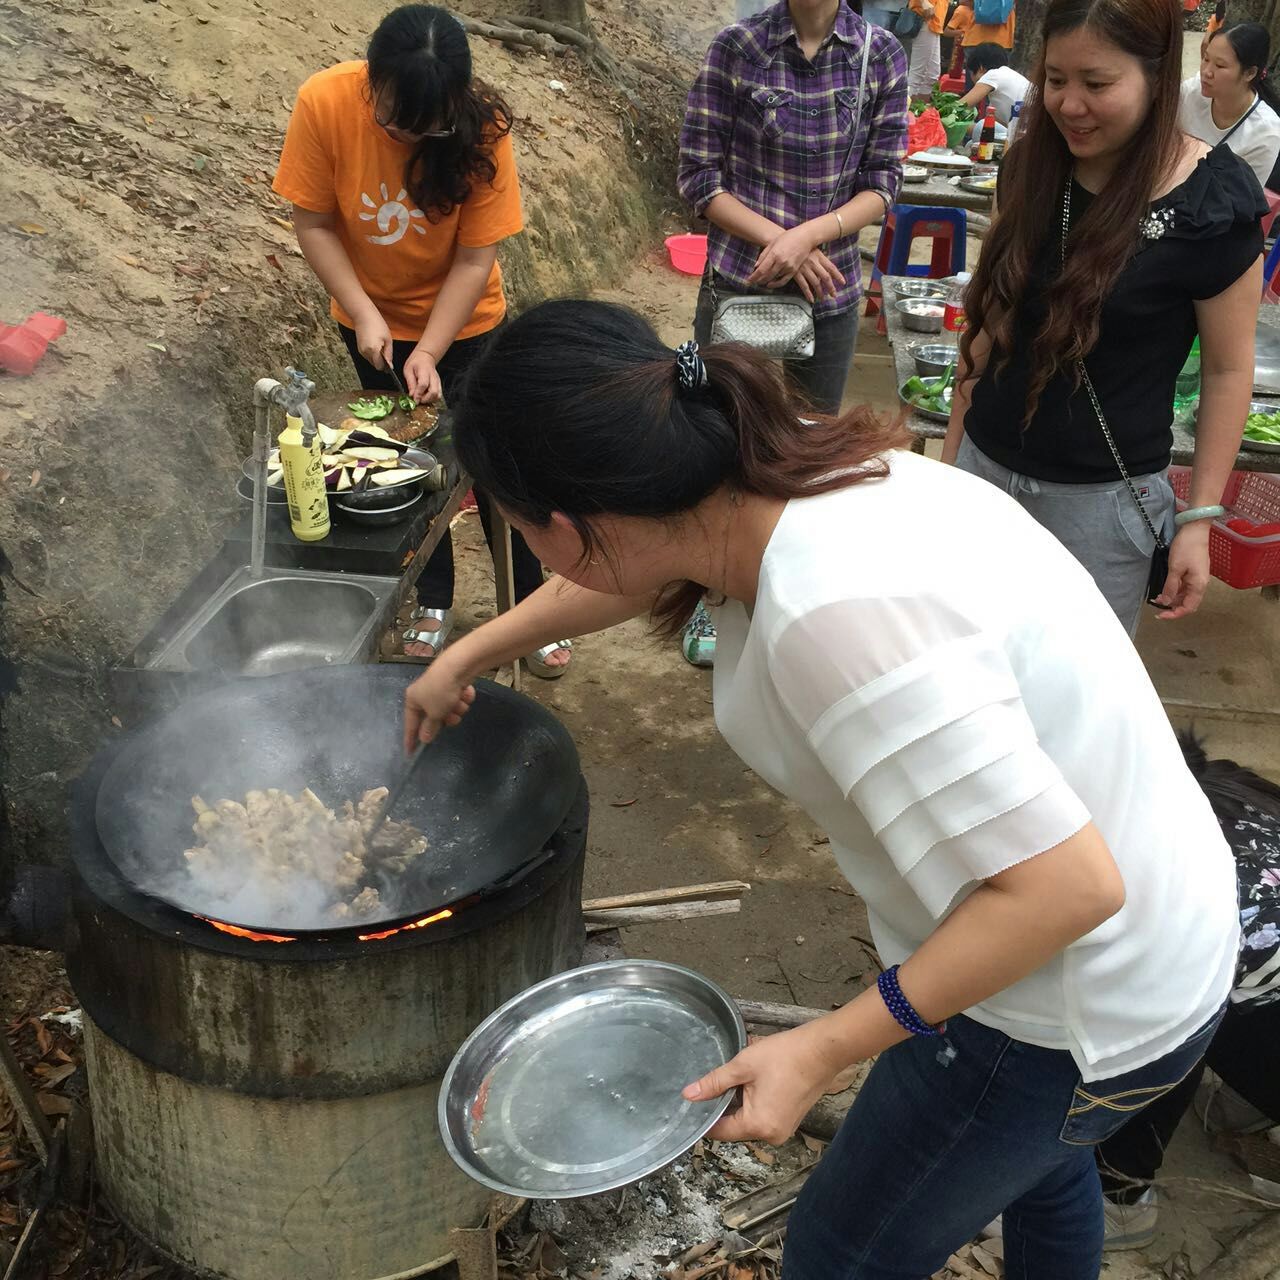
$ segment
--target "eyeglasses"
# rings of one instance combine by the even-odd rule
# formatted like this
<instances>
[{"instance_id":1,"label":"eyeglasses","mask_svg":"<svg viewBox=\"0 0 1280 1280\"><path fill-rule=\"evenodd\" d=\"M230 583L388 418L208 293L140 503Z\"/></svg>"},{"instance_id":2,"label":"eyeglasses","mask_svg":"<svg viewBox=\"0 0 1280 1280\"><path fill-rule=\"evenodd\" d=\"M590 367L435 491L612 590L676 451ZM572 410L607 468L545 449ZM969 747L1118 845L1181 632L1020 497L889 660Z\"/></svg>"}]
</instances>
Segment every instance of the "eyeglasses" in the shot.
<instances>
[{"instance_id":1,"label":"eyeglasses","mask_svg":"<svg viewBox=\"0 0 1280 1280\"><path fill-rule=\"evenodd\" d=\"M380 127L389 132L394 131L393 137L397 135L405 141L413 142L429 139L439 140L454 137L457 131L456 124L443 129L430 130L414 133L397 129L391 119L383 119L381 115L375 111L374 115L375 123Z\"/></svg>"}]
</instances>

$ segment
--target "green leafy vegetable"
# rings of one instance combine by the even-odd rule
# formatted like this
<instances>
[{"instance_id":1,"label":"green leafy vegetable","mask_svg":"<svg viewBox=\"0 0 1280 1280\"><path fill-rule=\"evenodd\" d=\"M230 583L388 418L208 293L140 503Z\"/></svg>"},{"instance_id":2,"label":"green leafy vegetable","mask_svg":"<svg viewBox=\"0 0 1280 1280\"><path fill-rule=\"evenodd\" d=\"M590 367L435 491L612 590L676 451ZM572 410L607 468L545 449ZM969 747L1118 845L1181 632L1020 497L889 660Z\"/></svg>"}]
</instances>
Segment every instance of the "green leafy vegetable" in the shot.
<instances>
[{"instance_id":1,"label":"green leafy vegetable","mask_svg":"<svg viewBox=\"0 0 1280 1280\"><path fill-rule=\"evenodd\" d=\"M955 364L950 364L940 378L923 379L919 377L913 377L904 384L901 390L902 398L916 408L936 413L949 413L952 386Z\"/></svg>"},{"instance_id":2,"label":"green leafy vegetable","mask_svg":"<svg viewBox=\"0 0 1280 1280\"><path fill-rule=\"evenodd\" d=\"M362 397L348 404L348 408L352 415L363 420L374 421L385 417L392 413L397 405L394 398L388 395L379 395L370 397Z\"/></svg>"},{"instance_id":3,"label":"green leafy vegetable","mask_svg":"<svg viewBox=\"0 0 1280 1280\"><path fill-rule=\"evenodd\" d=\"M410 412L416 407L416 403L412 397L407 395L399 396L398 404L401 410L405 412Z\"/></svg>"},{"instance_id":4,"label":"green leafy vegetable","mask_svg":"<svg viewBox=\"0 0 1280 1280\"><path fill-rule=\"evenodd\" d=\"M1247 416L1243 435L1248 439L1263 443L1280 444L1280 410L1268 413L1252 413Z\"/></svg>"}]
</instances>

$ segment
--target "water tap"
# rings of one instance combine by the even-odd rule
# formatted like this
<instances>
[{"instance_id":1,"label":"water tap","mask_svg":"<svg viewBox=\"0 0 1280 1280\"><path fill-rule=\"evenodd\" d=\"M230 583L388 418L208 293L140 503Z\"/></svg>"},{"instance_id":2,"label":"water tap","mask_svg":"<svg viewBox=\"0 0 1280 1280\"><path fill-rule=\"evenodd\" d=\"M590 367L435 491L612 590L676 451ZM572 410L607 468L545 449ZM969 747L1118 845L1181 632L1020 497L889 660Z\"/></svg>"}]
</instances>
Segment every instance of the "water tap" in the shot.
<instances>
[{"instance_id":1,"label":"water tap","mask_svg":"<svg viewBox=\"0 0 1280 1280\"><path fill-rule=\"evenodd\" d=\"M315 436L317 429L315 417L308 403L309 396L315 391L315 384L301 371L288 366L285 371L287 381L281 389L278 400L287 415L301 419L303 442L309 444Z\"/></svg>"}]
</instances>

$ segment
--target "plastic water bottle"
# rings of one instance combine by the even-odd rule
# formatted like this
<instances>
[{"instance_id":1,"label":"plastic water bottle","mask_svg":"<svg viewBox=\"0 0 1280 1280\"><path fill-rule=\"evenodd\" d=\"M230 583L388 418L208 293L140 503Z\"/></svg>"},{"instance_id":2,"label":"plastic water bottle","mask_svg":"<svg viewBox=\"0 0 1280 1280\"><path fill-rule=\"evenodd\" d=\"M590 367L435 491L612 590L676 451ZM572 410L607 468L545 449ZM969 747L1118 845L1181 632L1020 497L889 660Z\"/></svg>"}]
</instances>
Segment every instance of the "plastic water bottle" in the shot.
<instances>
[{"instance_id":1,"label":"plastic water bottle","mask_svg":"<svg viewBox=\"0 0 1280 1280\"><path fill-rule=\"evenodd\" d=\"M1023 107L1023 101L1019 100L1013 107L1007 128L1004 152L1006 156L1014 142L1020 122L1020 117Z\"/></svg>"},{"instance_id":2,"label":"plastic water bottle","mask_svg":"<svg viewBox=\"0 0 1280 1280\"><path fill-rule=\"evenodd\" d=\"M1197 402L1200 394L1200 344L1197 336L1182 369L1176 379L1173 404L1175 416L1180 415Z\"/></svg>"},{"instance_id":3,"label":"plastic water bottle","mask_svg":"<svg viewBox=\"0 0 1280 1280\"><path fill-rule=\"evenodd\" d=\"M951 288L944 307L943 328L947 331L958 335L967 329L967 319L965 297L972 274L965 272L960 272L951 279Z\"/></svg>"}]
</instances>

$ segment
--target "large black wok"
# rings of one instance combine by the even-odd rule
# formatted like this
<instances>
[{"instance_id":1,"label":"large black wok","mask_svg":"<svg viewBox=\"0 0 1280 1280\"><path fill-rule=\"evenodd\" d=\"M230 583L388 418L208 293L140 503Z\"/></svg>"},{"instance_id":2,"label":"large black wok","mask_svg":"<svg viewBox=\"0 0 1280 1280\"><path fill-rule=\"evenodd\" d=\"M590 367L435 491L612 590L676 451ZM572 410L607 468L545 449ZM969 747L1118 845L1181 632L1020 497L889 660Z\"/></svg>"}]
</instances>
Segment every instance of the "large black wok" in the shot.
<instances>
[{"instance_id":1,"label":"large black wok","mask_svg":"<svg viewBox=\"0 0 1280 1280\"><path fill-rule=\"evenodd\" d=\"M191 796L242 801L249 790L275 787L295 794L308 785L332 808L372 787L388 785L404 762L401 748L403 692L417 670L396 664L309 670L243 681L197 697L140 731L121 749L102 780L96 807L97 827L107 855L132 887L190 913L219 916L186 869L183 851L193 845ZM429 747L394 814L428 836L429 849L390 887L389 913L362 918L361 927L393 928L499 884L537 857L569 811L579 786L579 764L575 747L565 728L537 702L482 680L474 706L460 726L447 730ZM318 935L334 933L310 912L277 912L277 918L229 920L252 931Z\"/></svg>"}]
</instances>

